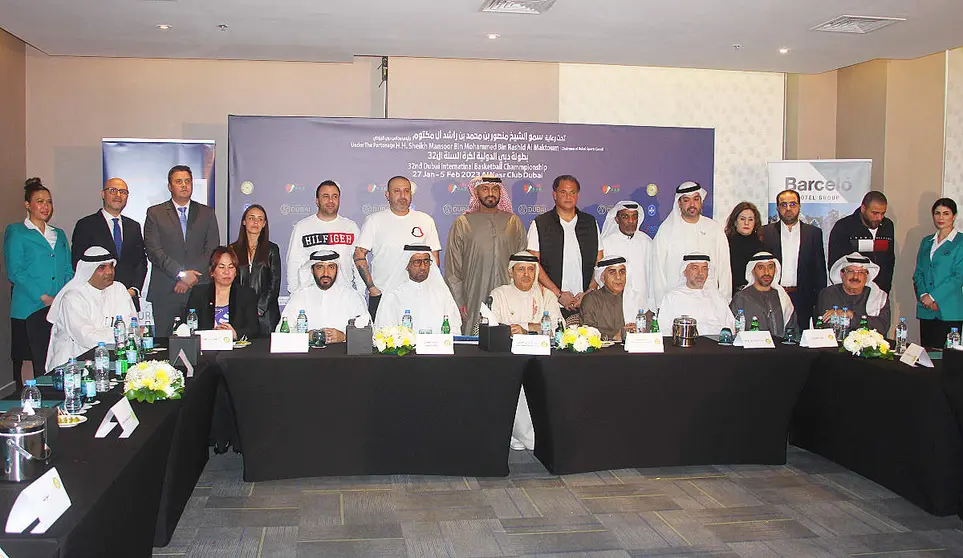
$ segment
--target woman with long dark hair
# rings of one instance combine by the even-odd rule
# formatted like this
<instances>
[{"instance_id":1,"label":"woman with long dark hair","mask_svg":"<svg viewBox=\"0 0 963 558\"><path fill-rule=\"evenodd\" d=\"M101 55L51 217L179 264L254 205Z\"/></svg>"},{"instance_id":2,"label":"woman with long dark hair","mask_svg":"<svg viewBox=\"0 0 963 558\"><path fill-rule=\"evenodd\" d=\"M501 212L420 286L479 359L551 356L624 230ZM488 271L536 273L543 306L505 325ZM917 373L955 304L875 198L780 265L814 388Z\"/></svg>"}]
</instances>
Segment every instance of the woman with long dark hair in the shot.
<instances>
[{"instance_id":1,"label":"woman with long dark hair","mask_svg":"<svg viewBox=\"0 0 963 558\"><path fill-rule=\"evenodd\" d=\"M919 320L921 345L925 347L942 347L951 327L960 328L963 323L963 241L955 228L957 205L953 199L939 198L932 206L931 213L936 233L923 239L919 248L913 280L917 303L917 316Z\"/></svg>"},{"instance_id":2,"label":"woman with long dark hair","mask_svg":"<svg viewBox=\"0 0 963 558\"><path fill-rule=\"evenodd\" d=\"M25 182L24 206L28 215L24 221L7 225L4 239L4 255L8 277L13 285L10 310L12 337L11 354L15 382L18 390L22 387L23 369L28 361L32 362L34 378L43 374L52 325L47 320L47 312L55 296L73 276L69 246L64 231L49 224L53 211L52 195L39 178L31 178Z\"/></svg>"},{"instance_id":3,"label":"woman with long dark hair","mask_svg":"<svg viewBox=\"0 0 963 558\"><path fill-rule=\"evenodd\" d=\"M191 289L183 319L192 308L197 312L199 329L204 330L230 330L235 341L244 337L253 338L258 335L259 327L255 306L256 296L251 288L235 283L238 265L238 259L234 251L229 246L219 246L214 250L210 259L209 272L211 283L199 285Z\"/></svg>"},{"instance_id":4,"label":"woman with long dark hair","mask_svg":"<svg viewBox=\"0 0 963 558\"><path fill-rule=\"evenodd\" d=\"M280 321L280 312L278 300L282 277L279 246L269 240L269 224L266 212L261 205L255 204L248 207L242 215L241 223L237 239L231 246L238 258L238 270L236 282L254 290L258 297L257 309L260 335L268 337Z\"/></svg>"},{"instance_id":5,"label":"woman with long dark hair","mask_svg":"<svg viewBox=\"0 0 963 558\"><path fill-rule=\"evenodd\" d=\"M725 233L729 241L732 282L732 292L735 293L747 284L746 275L746 267L750 258L757 252L765 250L762 240L761 229L762 224L760 214L755 205L749 202L739 202L729 215L725 228Z\"/></svg>"}]
</instances>

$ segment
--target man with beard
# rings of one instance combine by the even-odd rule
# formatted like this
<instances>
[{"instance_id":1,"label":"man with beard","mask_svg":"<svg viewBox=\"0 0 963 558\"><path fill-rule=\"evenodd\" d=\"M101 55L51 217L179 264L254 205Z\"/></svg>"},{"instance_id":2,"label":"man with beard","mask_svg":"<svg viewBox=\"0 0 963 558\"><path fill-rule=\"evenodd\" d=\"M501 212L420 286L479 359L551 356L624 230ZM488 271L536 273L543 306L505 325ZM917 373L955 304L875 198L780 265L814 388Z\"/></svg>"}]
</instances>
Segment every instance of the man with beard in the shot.
<instances>
[{"instance_id":1,"label":"man with beard","mask_svg":"<svg viewBox=\"0 0 963 558\"><path fill-rule=\"evenodd\" d=\"M512 334L525 334L531 331L539 332L541 326L540 323L544 313L548 312L553 327L562 317L557 299L552 293L538 283L538 258L524 250L512 255L509 260L508 273L511 278L511 283L497 287L491 293L491 309L498 322L510 326Z\"/></svg>"},{"instance_id":2,"label":"man with beard","mask_svg":"<svg viewBox=\"0 0 963 558\"><path fill-rule=\"evenodd\" d=\"M796 328L795 310L789 296L779 283L781 273L780 262L770 252L757 252L747 263L745 275L748 285L733 295L730 305L731 312L735 315L742 310L748 321L756 316L760 330L770 331L775 337L785 337L786 328Z\"/></svg>"},{"instance_id":3,"label":"man with beard","mask_svg":"<svg viewBox=\"0 0 963 558\"><path fill-rule=\"evenodd\" d=\"M342 282L339 276L339 253L333 250L320 250L312 253L304 265L313 277L313 283L301 287L291 295L282 315L291 324L295 323L300 310L304 310L308 319L309 331L320 330L324 331L326 343L339 343L345 341L345 332L348 320L367 313L366 305L362 297L348 285Z\"/></svg>"},{"instance_id":4,"label":"man with beard","mask_svg":"<svg viewBox=\"0 0 963 558\"><path fill-rule=\"evenodd\" d=\"M507 265L511 255L523 249L527 243L526 233L521 221L513 212L509 196L502 189L502 180L496 177L481 176L472 179L469 185L470 200L467 212L456 218L449 230L445 263L445 279L459 309L465 333L472 333L478 322L479 307L492 290L508 283Z\"/></svg>"},{"instance_id":5,"label":"man with beard","mask_svg":"<svg viewBox=\"0 0 963 558\"><path fill-rule=\"evenodd\" d=\"M666 324L660 328L663 336L671 336L673 320L684 315L697 319L697 332L702 335L718 335L723 327L734 328L735 321L725 298L708 281L712 271L710 257L705 254L688 254L683 256L678 273L677 286L664 297L659 308L659 322ZM727 280L725 284L731 288L731 281ZM729 263L724 266L729 270Z\"/></svg>"},{"instance_id":6,"label":"man with beard","mask_svg":"<svg viewBox=\"0 0 963 558\"><path fill-rule=\"evenodd\" d=\"M870 191L864 197L859 208L852 214L837 221L831 231L828 244L828 261L832 263L853 252L857 252L872 261L879 268L875 283L886 293L890 293L895 263L895 232L893 222L885 216L887 209L887 199L883 193L878 191ZM835 282L835 278L829 278Z\"/></svg>"},{"instance_id":7,"label":"man with beard","mask_svg":"<svg viewBox=\"0 0 963 558\"><path fill-rule=\"evenodd\" d=\"M635 333L635 317L636 311L633 304L626 306L624 296L627 277L626 258L619 256L611 256L597 262L595 280L601 287L586 294L582 301L581 314L582 324L597 328L605 339L621 340L623 331Z\"/></svg>"},{"instance_id":8,"label":"man with beard","mask_svg":"<svg viewBox=\"0 0 963 558\"><path fill-rule=\"evenodd\" d=\"M406 310L411 312L413 328L414 333L425 332L440 333L443 322L447 315L451 335L461 335L462 324L459 312L454 300L436 264L430 247L421 245L405 245L403 253L409 255L406 268L407 278L401 285L392 291L386 292L378 308L375 320L376 328L400 326Z\"/></svg>"},{"instance_id":9,"label":"man with beard","mask_svg":"<svg viewBox=\"0 0 963 558\"><path fill-rule=\"evenodd\" d=\"M857 252L844 256L834 263L830 272L830 278L834 284L822 290L819 294L816 311L826 325L833 316L842 316L844 307L848 308L845 314L850 320L851 327L855 330L863 316L867 317L868 327L886 335L889 328L891 312L887 293L874 282L880 271L880 267L869 259Z\"/></svg>"},{"instance_id":10,"label":"man with beard","mask_svg":"<svg viewBox=\"0 0 963 558\"><path fill-rule=\"evenodd\" d=\"M628 281L624 296L636 310L655 310L656 301L652 300L649 277L651 272L650 257L652 249L652 240L638 228L644 220L644 212L640 211L640 205L633 201L619 201L609 211L602 226L601 239L604 253L608 255L619 254L626 258Z\"/></svg>"}]
</instances>

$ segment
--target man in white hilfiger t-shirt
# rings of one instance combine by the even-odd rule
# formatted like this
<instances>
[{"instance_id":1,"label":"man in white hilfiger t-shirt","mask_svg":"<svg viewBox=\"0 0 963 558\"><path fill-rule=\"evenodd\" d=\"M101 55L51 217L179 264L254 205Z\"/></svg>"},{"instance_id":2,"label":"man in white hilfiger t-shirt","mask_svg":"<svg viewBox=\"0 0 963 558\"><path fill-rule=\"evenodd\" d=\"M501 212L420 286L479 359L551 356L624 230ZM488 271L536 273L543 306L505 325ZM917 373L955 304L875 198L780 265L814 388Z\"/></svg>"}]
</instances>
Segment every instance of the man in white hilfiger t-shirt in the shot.
<instances>
[{"instance_id":1,"label":"man in white hilfiger t-shirt","mask_svg":"<svg viewBox=\"0 0 963 558\"><path fill-rule=\"evenodd\" d=\"M388 181L385 195L389 203L389 209L367 216L355 245L354 260L357 270L369 296L369 311L374 319L382 292L394 291L408 279L404 265L410 255L404 252L404 245L425 245L431 249L435 264L439 266L439 254L441 247L434 220L427 214L410 208L416 186L404 176L395 176ZM371 252L370 269L367 256Z\"/></svg>"},{"instance_id":2,"label":"man in white hilfiger t-shirt","mask_svg":"<svg viewBox=\"0 0 963 558\"><path fill-rule=\"evenodd\" d=\"M334 180L325 180L316 188L316 200L318 212L301 220L295 224L289 242L286 260L286 279L288 291L292 294L302 287L315 285L315 281L309 266L305 266L313 252L324 249L336 251L339 255L339 280L355 290L363 297L367 290L355 266L351 264L359 231L357 224L352 220L339 215L340 203L340 187Z\"/></svg>"}]
</instances>

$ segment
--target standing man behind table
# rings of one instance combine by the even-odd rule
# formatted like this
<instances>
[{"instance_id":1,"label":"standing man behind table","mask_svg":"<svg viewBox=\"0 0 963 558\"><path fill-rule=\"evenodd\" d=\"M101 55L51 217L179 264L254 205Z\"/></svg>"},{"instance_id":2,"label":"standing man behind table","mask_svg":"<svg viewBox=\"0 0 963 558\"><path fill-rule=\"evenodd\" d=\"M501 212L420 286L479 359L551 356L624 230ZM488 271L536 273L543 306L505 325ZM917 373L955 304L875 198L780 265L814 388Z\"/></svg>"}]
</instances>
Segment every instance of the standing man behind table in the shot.
<instances>
[{"instance_id":1,"label":"standing man behind table","mask_svg":"<svg viewBox=\"0 0 963 558\"><path fill-rule=\"evenodd\" d=\"M367 289L359 274L358 270L352 262L355 248L355 243L359 235L359 228L353 220L339 215L341 187L333 180L325 180L319 184L316 190L317 213L299 221L294 225L287 251L286 272L288 292L292 294L302 287L315 286L315 280L311 266L305 266L312 254L319 250L332 250L338 253L339 274L341 285L353 288L363 297Z\"/></svg>"},{"instance_id":2,"label":"standing man behind table","mask_svg":"<svg viewBox=\"0 0 963 558\"><path fill-rule=\"evenodd\" d=\"M480 176L471 180L469 187L470 199L466 213L456 218L450 228L446 247L445 278L460 312L465 333L471 335L477 326L479 309L493 289L509 283L508 265L510 257L525 248L527 241L524 227L520 219L513 212L507 193L502 191L502 179L490 176Z\"/></svg>"},{"instance_id":3,"label":"standing man behind table","mask_svg":"<svg viewBox=\"0 0 963 558\"><path fill-rule=\"evenodd\" d=\"M76 223L72 237L72 264L75 269L87 249L95 246L105 247L116 262L114 273L114 281L123 285L130 295L135 306L139 311L139 299L147 273L147 258L140 223L122 214L128 202L129 190L125 181L119 178L111 178L105 182L101 195L103 207L95 213L82 218Z\"/></svg>"},{"instance_id":4,"label":"standing man behind table","mask_svg":"<svg viewBox=\"0 0 963 558\"><path fill-rule=\"evenodd\" d=\"M144 238L148 258L153 265L147 299L152 303L155 323L159 336L168 336L175 316L184 314L189 290L200 283L208 283L209 275L198 270L206 270L213 250L219 245L219 232L215 214L208 206L192 201L193 183L191 168L184 165L176 165L168 172L168 187L172 199L148 208L144 228Z\"/></svg>"},{"instance_id":5,"label":"standing man behind table","mask_svg":"<svg viewBox=\"0 0 963 558\"><path fill-rule=\"evenodd\" d=\"M430 248L436 265L440 265L439 254L441 247L434 220L427 214L410 208L417 186L404 176L396 176L388 180L385 194L390 208L370 215L365 221L355 247L354 262L369 294L369 312L374 319L383 293L394 291L409 279L405 269L410 255L404 251L405 245L426 245ZM367 259L368 252L372 253L370 268Z\"/></svg>"},{"instance_id":6,"label":"standing man behind table","mask_svg":"<svg viewBox=\"0 0 963 558\"><path fill-rule=\"evenodd\" d=\"M765 225L762 229L763 243L767 250L781 262L781 276L778 281L790 298L795 309L797 321L800 327L808 328L819 293L827 284L827 271L822 232L820 228L800 221L801 201L796 190L784 190L777 195L776 202L779 221Z\"/></svg>"},{"instance_id":7,"label":"standing man behind table","mask_svg":"<svg viewBox=\"0 0 963 558\"><path fill-rule=\"evenodd\" d=\"M828 261L832 266L842 258L856 251L878 266L879 270L874 283L887 294L891 291L895 260L895 232L893 222L885 216L887 208L887 200L883 193L876 191L870 191L864 197L859 208L852 214L837 221L830 234L828 246ZM836 282L837 278L831 276L829 280Z\"/></svg>"},{"instance_id":8,"label":"standing man behind table","mask_svg":"<svg viewBox=\"0 0 963 558\"><path fill-rule=\"evenodd\" d=\"M556 207L532 220L528 233L528 251L539 258L541 269L538 277L539 283L554 294L562 307L563 316L567 317L578 312L584 295L594 287L593 275L596 263L603 255L598 225L593 216L578 209L577 205L580 189L579 181L573 175L559 175L553 182L553 197Z\"/></svg>"}]
</instances>

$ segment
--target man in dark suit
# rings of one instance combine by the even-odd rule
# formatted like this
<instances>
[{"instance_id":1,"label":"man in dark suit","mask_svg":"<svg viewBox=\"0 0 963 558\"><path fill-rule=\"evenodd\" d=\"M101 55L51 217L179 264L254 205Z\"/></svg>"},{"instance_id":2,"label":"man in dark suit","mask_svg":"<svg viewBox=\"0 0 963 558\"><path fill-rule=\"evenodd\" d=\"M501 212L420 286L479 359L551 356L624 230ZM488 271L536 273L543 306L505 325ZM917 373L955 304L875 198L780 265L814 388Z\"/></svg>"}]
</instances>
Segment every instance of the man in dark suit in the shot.
<instances>
[{"instance_id":1,"label":"man in dark suit","mask_svg":"<svg viewBox=\"0 0 963 558\"><path fill-rule=\"evenodd\" d=\"M87 249L96 246L106 248L116 260L115 271L115 281L125 285L139 311L139 299L147 271L147 259L140 223L121 214L127 205L129 192L127 183L118 177L107 180L101 193L104 208L81 219L76 223L71 240L72 254L72 264L74 268Z\"/></svg>"},{"instance_id":2,"label":"man in dark suit","mask_svg":"<svg viewBox=\"0 0 963 558\"><path fill-rule=\"evenodd\" d=\"M219 243L219 230L214 212L208 206L191 201L193 186L191 169L183 164L171 168L168 174L168 186L172 199L148 208L144 228L144 239L148 258L153 265L147 298L152 304L158 337L169 336L174 317L184 314L189 290L200 284L205 284L211 280L208 273L210 256Z\"/></svg>"},{"instance_id":3,"label":"man in dark suit","mask_svg":"<svg viewBox=\"0 0 963 558\"><path fill-rule=\"evenodd\" d=\"M763 242L766 249L781 261L782 271L780 283L789 295L796 309L797 322L801 328L808 328L819 293L827 284L827 270L821 229L799 221L801 201L796 190L784 190L778 194L776 202L780 221L766 225L762 228Z\"/></svg>"}]
</instances>

